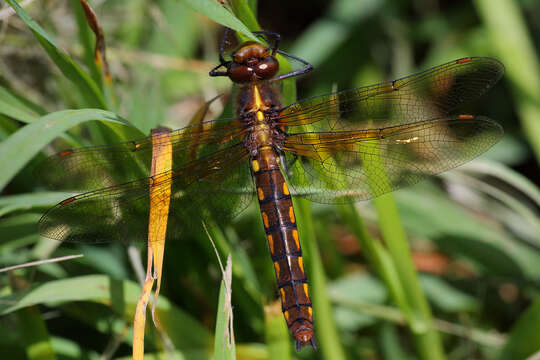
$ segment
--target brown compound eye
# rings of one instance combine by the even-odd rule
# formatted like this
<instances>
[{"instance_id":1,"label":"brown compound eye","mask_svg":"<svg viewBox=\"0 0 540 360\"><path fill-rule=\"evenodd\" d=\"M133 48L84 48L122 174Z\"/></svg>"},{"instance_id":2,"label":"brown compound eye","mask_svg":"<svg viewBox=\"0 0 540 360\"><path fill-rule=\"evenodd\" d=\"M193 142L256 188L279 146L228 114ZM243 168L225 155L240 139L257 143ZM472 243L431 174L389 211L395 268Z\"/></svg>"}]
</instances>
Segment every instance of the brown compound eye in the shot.
<instances>
[{"instance_id":1,"label":"brown compound eye","mask_svg":"<svg viewBox=\"0 0 540 360\"><path fill-rule=\"evenodd\" d=\"M261 79L269 79L273 77L277 73L279 69L279 64L277 60L272 56L270 56L260 61L259 61L254 70L257 76Z\"/></svg>"},{"instance_id":2,"label":"brown compound eye","mask_svg":"<svg viewBox=\"0 0 540 360\"><path fill-rule=\"evenodd\" d=\"M236 83L242 83L252 81L254 74L253 68L242 64L232 63L229 68L228 71L229 78Z\"/></svg>"}]
</instances>

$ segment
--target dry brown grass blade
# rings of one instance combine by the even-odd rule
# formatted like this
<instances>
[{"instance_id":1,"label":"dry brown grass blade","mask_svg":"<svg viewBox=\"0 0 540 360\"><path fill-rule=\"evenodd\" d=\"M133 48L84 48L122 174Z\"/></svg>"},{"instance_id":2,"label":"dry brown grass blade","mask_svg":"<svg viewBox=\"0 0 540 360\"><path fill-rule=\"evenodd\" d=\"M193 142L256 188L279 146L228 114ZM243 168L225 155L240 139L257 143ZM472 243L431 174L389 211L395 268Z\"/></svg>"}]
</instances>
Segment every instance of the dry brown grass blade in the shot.
<instances>
[{"instance_id":1,"label":"dry brown grass blade","mask_svg":"<svg viewBox=\"0 0 540 360\"><path fill-rule=\"evenodd\" d=\"M144 356L144 335L146 319L146 310L153 286L155 281L157 281L154 299L152 303L152 315L153 321L158 331L163 332L155 308L160 289L168 216L170 203L171 187L170 181L161 181L156 185L150 182L150 205L148 239L148 252L146 277L142 292L137 305L134 322L133 341L133 360L142 360ZM169 129L162 127L152 130L153 146L151 176L165 173L172 168L172 145L170 141Z\"/></svg>"},{"instance_id":2,"label":"dry brown grass blade","mask_svg":"<svg viewBox=\"0 0 540 360\"><path fill-rule=\"evenodd\" d=\"M96 65L100 70L104 76L105 81L109 84L112 83L112 78L109 69L108 63L106 57L106 49L105 38L103 30L99 22L95 13L86 0L80 0L83 9L87 20L90 27L94 33L96 37L96 41L94 53Z\"/></svg>"}]
</instances>

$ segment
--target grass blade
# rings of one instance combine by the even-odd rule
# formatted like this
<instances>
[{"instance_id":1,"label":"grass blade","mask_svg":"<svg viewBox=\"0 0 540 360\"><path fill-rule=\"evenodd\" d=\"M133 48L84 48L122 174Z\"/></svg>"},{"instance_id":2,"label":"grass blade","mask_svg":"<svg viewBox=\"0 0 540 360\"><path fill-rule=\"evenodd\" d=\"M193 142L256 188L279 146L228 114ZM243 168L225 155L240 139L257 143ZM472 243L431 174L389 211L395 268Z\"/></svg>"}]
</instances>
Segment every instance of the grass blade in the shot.
<instances>
[{"instance_id":1,"label":"grass blade","mask_svg":"<svg viewBox=\"0 0 540 360\"><path fill-rule=\"evenodd\" d=\"M41 314L37 306L33 306L17 312L17 317L25 345L26 353L29 360L56 360L57 358L52 347L46 326Z\"/></svg>"},{"instance_id":2,"label":"grass blade","mask_svg":"<svg viewBox=\"0 0 540 360\"><path fill-rule=\"evenodd\" d=\"M17 173L21 169L46 145L55 138L59 136L68 129L74 126L90 120L100 120L120 124L129 125L125 120L113 113L96 109L86 109L82 110L65 110L49 114L22 128L16 132L6 140L0 144L0 153L2 156L0 159L0 167L3 171L0 175L0 190L7 185L7 184Z\"/></svg>"},{"instance_id":3,"label":"grass blade","mask_svg":"<svg viewBox=\"0 0 540 360\"><path fill-rule=\"evenodd\" d=\"M27 123L32 122L40 116L44 114L44 111L35 105L32 104L26 100L13 94L8 90L0 85L0 114L2 114L22 122Z\"/></svg>"},{"instance_id":4,"label":"grass blade","mask_svg":"<svg viewBox=\"0 0 540 360\"><path fill-rule=\"evenodd\" d=\"M214 360L231 360L236 359L235 345L233 327L233 316L231 298L232 294L231 290L232 280L232 262L230 254L227 259L226 267L222 273L223 277L221 283L218 306L215 331L214 354Z\"/></svg>"},{"instance_id":5,"label":"grass blade","mask_svg":"<svg viewBox=\"0 0 540 360\"><path fill-rule=\"evenodd\" d=\"M402 287L403 287L407 303L407 309L401 309L411 314L409 325L412 332L415 337L417 348L423 359L428 359L432 360L445 358L440 338L433 326L431 311L421 287L412 259L412 256L405 232L401 223L395 201L392 194L386 194L373 200L379 217L379 223L383 238L384 238L396 269Z\"/></svg>"},{"instance_id":6,"label":"grass blade","mask_svg":"<svg viewBox=\"0 0 540 360\"><path fill-rule=\"evenodd\" d=\"M243 23L224 7L215 0L179 0L183 3L191 8L195 11L223 25L241 33L250 39L258 42L258 40Z\"/></svg>"},{"instance_id":7,"label":"grass blade","mask_svg":"<svg viewBox=\"0 0 540 360\"><path fill-rule=\"evenodd\" d=\"M340 336L335 323L331 306L327 291L326 281L323 264L317 244L312 222L311 209L311 205L307 199L293 199L296 211L296 218L299 230L301 243L302 247L306 253L305 259L308 264L311 286L314 320L316 332L315 337L319 345L325 359L344 360L346 359L345 353L340 341Z\"/></svg>"},{"instance_id":8,"label":"grass blade","mask_svg":"<svg viewBox=\"0 0 540 360\"><path fill-rule=\"evenodd\" d=\"M292 345L290 339L290 335L285 322L283 320L283 315L279 301L276 301L271 304L265 306L265 333L266 343L268 351L269 359L291 360L291 351Z\"/></svg>"},{"instance_id":9,"label":"grass blade","mask_svg":"<svg viewBox=\"0 0 540 360\"><path fill-rule=\"evenodd\" d=\"M6 0L7 3L14 9L21 19L28 27L52 60L58 67L67 79L68 78L79 89L82 95L88 103L89 106L105 109L107 108L103 95L96 84L70 57L67 53L59 47L56 43L24 10L15 0Z\"/></svg>"},{"instance_id":10,"label":"grass blade","mask_svg":"<svg viewBox=\"0 0 540 360\"><path fill-rule=\"evenodd\" d=\"M493 1L485 0L475 0L476 7L486 26L497 54L506 66L507 76L511 84L517 106L517 110L523 126L523 131L530 141L537 159L540 162L540 115L540 62L529 32L527 31L526 22L516 1L508 0Z\"/></svg>"},{"instance_id":11,"label":"grass blade","mask_svg":"<svg viewBox=\"0 0 540 360\"><path fill-rule=\"evenodd\" d=\"M522 314L520 318L515 324L510 334L508 341L503 350L498 360L503 360L524 359L532 355L540 349L540 297L537 296L536 301ZM533 356L530 360L537 358Z\"/></svg>"},{"instance_id":12,"label":"grass blade","mask_svg":"<svg viewBox=\"0 0 540 360\"><path fill-rule=\"evenodd\" d=\"M25 290L0 298L0 314L4 315L21 309L40 304L56 304L75 301L88 301L111 307L114 311L123 311L120 315L124 318L133 318L140 293L140 285L131 281L117 281L103 275L88 275L73 278L53 281L37 285ZM166 331L171 335L171 339L178 349L207 349L212 340L211 333L196 320L186 313L169 302L167 298L161 296L156 309L160 314L161 323ZM119 307L113 306L116 302L120 302L125 306ZM118 296L123 297L118 300Z\"/></svg>"}]
</instances>

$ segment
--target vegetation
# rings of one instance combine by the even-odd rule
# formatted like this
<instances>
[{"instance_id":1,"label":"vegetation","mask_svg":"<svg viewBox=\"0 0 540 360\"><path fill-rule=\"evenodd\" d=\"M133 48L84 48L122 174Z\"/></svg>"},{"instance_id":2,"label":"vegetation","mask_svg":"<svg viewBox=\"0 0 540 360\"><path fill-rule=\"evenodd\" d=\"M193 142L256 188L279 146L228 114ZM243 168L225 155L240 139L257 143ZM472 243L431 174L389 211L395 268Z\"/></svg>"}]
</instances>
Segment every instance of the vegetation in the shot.
<instances>
[{"instance_id":1,"label":"vegetation","mask_svg":"<svg viewBox=\"0 0 540 360\"><path fill-rule=\"evenodd\" d=\"M101 62L94 59L95 38L79 1L9 1L0 12L0 54L0 269L50 258L84 254L64 261L9 270L0 276L0 354L7 359L126 359L131 357L132 324L142 280L139 251L117 243L95 246L69 245L40 237L35 226L43 211L71 195L43 188L32 171L45 156L70 147L105 144L145 136L159 124L175 129L185 126L209 100L231 88L228 79L208 78L208 71L217 64L217 49L225 24L247 38L259 27L282 34L281 49L312 62L315 70L295 83L284 84L285 102L339 89L352 88L402 76L464 56L492 56L506 64L505 78L478 102L458 111L484 115L499 121L505 129L504 139L477 160L424 182L371 201L348 206L319 205L294 199L312 296L319 352L305 348L297 354L282 317L270 259L256 203L224 227L211 222L166 244L161 292L157 308L164 332L158 332L148 320L145 344L147 358L207 359L211 358L264 359L537 359L540 355L540 69L537 49L540 42L540 4L534 0L512 0L460 2L441 0L405 1L359 0L307 1L231 0L233 12L226 11L216 0L137 0L91 1L105 35L110 78ZM212 241L223 263L232 255L232 303L235 345L230 349L227 340L227 290L221 285L222 273ZM213 101L208 116L215 118L231 112L229 102Z\"/></svg>"}]
</instances>

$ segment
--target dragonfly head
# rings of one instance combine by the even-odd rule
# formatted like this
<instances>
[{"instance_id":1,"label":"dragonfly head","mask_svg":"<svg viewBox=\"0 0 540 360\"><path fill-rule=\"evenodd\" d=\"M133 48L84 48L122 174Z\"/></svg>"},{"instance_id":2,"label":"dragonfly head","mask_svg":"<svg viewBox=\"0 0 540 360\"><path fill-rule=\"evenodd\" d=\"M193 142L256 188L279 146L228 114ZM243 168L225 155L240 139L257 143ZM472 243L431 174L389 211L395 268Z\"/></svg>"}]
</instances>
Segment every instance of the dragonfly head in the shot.
<instances>
[{"instance_id":1,"label":"dragonfly head","mask_svg":"<svg viewBox=\"0 0 540 360\"><path fill-rule=\"evenodd\" d=\"M262 80L267 80L273 77L279 71L279 64L277 60L273 55L270 49L260 43L252 41L248 41L241 44L232 54L232 61L227 66L227 75L234 83L243 83L254 82Z\"/></svg>"}]
</instances>

